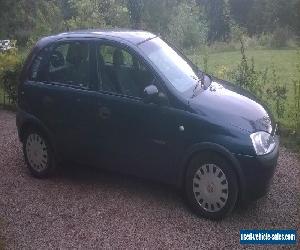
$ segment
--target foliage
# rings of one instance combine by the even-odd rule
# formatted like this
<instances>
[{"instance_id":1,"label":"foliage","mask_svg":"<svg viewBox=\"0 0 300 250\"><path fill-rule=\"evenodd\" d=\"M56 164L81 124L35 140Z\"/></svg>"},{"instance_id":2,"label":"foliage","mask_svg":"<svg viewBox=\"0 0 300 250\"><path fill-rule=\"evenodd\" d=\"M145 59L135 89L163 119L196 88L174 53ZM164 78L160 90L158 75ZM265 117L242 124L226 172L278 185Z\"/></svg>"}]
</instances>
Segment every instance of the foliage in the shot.
<instances>
[{"instance_id":1,"label":"foliage","mask_svg":"<svg viewBox=\"0 0 300 250\"><path fill-rule=\"evenodd\" d=\"M98 10L99 6L97 0L69 0L69 4L74 14L71 18L66 21L67 28L70 30L77 29L96 28L103 27L105 22L103 17L99 11Z\"/></svg>"},{"instance_id":2,"label":"foliage","mask_svg":"<svg viewBox=\"0 0 300 250\"><path fill-rule=\"evenodd\" d=\"M298 132L300 136L300 78L293 80L294 86L294 92L293 90L294 98L294 106L292 110L295 111L292 113L292 117L295 123L296 130L298 131ZM299 74L300 76L300 49L297 53L299 59L297 64L296 67Z\"/></svg>"},{"instance_id":3,"label":"foliage","mask_svg":"<svg viewBox=\"0 0 300 250\"><path fill-rule=\"evenodd\" d=\"M279 82L279 77L276 70L274 65L258 70L252 57L250 61L246 55L244 41L242 37L240 41L241 45L240 51L241 55L240 63L235 68L231 69L225 65L221 65L216 71L209 72L215 74L220 78L227 79L234 82L239 86L249 91L255 95L268 105L271 110L275 113L277 118L282 119L286 116L287 100L287 86ZM205 54L203 58L208 57Z\"/></svg>"},{"instance_id":4,"label":"foliage","mask_svg":"<svg viewBox=\"0 0 300 250\"><path fill-rule=\"evenodd\" d=\"M254 60L252 57L251 62L250 64L245 53L245 48L243 39L242 38L240 39L241 45L241 61L237 68L232 73L232 78L239 86L248 90L256 95L261 97L262 95L263 90L260 84L259 79L260 81L261 72L257 71L255 68Z\"/></svg>"},{"instance_id":5,"label":"foliage","mask_svg":"<svg viewBox=\"0 0 300 250\"><path fill-rule=\"evenodd\" d=\"M279 27L275 29L272 35L272 39L270 43L271 47L274 48L279 48L286 47L287 45L288 40L290 39L292 35L288 28L286 27Z\"/></svg>"},{"instance_id":6,"label":"foliage","mask_svg":"<svg viewBox=\"0 0 300 250\"><path fill-rule=\"evenodd\" d=\"M275 111L278 118L283 118L286 110L287 89L286 85L280 84L278 81L278 76L273 65L272 70L272 74L269 80L272 84L266 89L266 94L268 94L264 97L269 101L269 103L273 104L274 106L273 110Z\"/></svg>"},{"instance_id":7,"label":"foliage","mask_svg":"<svg viewBox=\"0 0 300 250\"><path fill-rule=\"evenodd\" d=\"M189 5L186 3L181 3L178 7L175 14L171 19L168 26L169 32L168 38L174 43L178 46L182 48L187 48L198 47L200 44L205 45L207 38L207 25L203 15L201 15L202 11L198 6L194 5Z\"/></svg>"},{"instance_id":8,"label":"foliage","mask_svg":"<svg viewBox=\"0 0 300 250\"><path fill-rule=\"evenodd\" d=\"M27 43L30 38L34 39L45 35L51 33L59 31L57 30L62 30L62 17L60 14L60 10L57 5L55 1L35 0L2 0L0 3L0 14L1 18L0 27L0 39L12 39L17 40L19 46L23 46Z\"/></svg>"},{"instance_id":9,"label":"foliage","mask_svg":"<svg viewBox=\"0 0 300 250\"><path fill-rule=\"evenodd\" d=\"M166 37L169 33L169 29L168 27L170 23L173 16L175 15L177 6L180 4L181 0L150 0L144 1L144 3L142 17L143 29L145 29L153 32L162 36L162 37Z\"/></svg>"},{"instance_id":10,"label":"foliage","mask_svg":"<svg viewBox=\"0 0 300 250\"><path fill-rule=\"evenodd\" d=\"M209 43L211 43L217 41L226 41L229 39L230 33L230 11L229 7L228 2L227 0L197 0L198 5L204 7L207 18L209 28L208 35L208 39Z\"/></svg>"},{"instance_id":11,"label":"foliage","mask_svg":"<svg viewBox=\"0 0 300 250\"><path fill-rule=\"evenodd\" d=\"M248 43L255 43L256 39L262 36L261 43L271 44L268 36L272 36L272 46L277 47L285 46L287 31L300 36L300 0L177 0L50 0L1 0L0 5L0 39L12 39L17 40L19 46L31 45L42 36L63 31L86 28L97 28L116 27L125 28L130 27L148 30L165 37L172 37L176 44L189 47L202 43L206 39L211 44L217 42L235 42L237 45L239 29L250 38Z\"/></svg>"},{"instance_id":12,"label":"foliage","mask_svg":"<svg viewBox=\"0 0 300 250\"><path fill-rule=\"evenodd\" d=\"M123 27L129 25L129 19L128 10L122 1L106 0L98 1L100 0L68 0L67 4L69 12L65 14L65 22L68 30L83 29L101 28L112 27Z\"/></svg>"},{"instance_id":13,"label":"foliage","mask_svg":"<svg viewBox=\"0 0 300 250\"><path fill-rule=\"evenodd\" d=\"M142 16L143 10L144 1L142 0L128 0L127 3L127 7L129 11L131 23L132 23L133 28L138 29L142 28L141 27Z\"/></svg>"},{"instance_id":14,"label":"foliage","mask_svg":"<svg viewBox=\"0 0 300 250\"><path fill-rule=\"evenodd\" d=\"M241 26L246 28L248 35L252 36L254 34L271 33L278 27L288 27L294 32L300 35L300 0L288 0L290 1L282 0L229 0L229 6L231 13L231 17Z\"/></svg>"},{"instance_id":15,"label":"foliage","mask_svg":"<svg viewBox=\"0 0 300 250\"><path fill-rule=\"evenodd\" d=\"M3 53L0 54L0 81L2 86L1 87L5 92L8 96L9 99L12 104L16 103L17 95L17 88L19 77L22 67L22 63L23 61L21 57L17 54L17 50L10 50L10 51Z\"/></svg>"}]
</instances>

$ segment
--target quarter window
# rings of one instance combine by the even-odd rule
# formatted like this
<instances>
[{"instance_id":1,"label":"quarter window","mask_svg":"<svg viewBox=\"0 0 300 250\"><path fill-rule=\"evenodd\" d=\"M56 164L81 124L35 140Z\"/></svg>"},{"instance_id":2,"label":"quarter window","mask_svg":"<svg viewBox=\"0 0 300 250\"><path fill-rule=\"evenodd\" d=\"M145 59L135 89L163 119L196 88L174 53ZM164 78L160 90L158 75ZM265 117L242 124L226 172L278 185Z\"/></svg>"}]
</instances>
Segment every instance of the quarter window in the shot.
<instances>
[{"instance_id":1,"label":"quarter window","mask_svg":"<svg viewBox=\"0 0 300 250\"><path fill-rule=\"evenodd\" d=\"M29 76L29 80L36 81L41 81L45 80L45 75L43 71L44 66L47 58L48 48L45 48L36 56L31 65L30 73Z\"/></svg>"}]
</instances>

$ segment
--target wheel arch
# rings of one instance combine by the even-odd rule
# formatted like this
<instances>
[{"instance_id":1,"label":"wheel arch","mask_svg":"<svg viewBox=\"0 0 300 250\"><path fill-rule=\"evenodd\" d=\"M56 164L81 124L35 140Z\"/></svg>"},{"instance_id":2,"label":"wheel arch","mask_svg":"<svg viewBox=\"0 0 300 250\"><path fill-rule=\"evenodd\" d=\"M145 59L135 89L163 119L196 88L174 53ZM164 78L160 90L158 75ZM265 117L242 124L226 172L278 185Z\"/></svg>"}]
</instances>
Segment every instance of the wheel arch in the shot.
<instances>
[{"instance_id":1,"label":"wheel arch","mask_svg":"<svg viewBox=\"0 0 300 250\"><path fill-rule=\"evenodd\" d=\"M197 154L202 154L206 152L213 153L217 154L227 160L232 167L237 176L239 189L242 190L244 189L244 179L240 165L238 161L230 151L223 146L215 143L207 142L202 142L204 143L199 143L194 145L187 150L184 156L179 165L180 165L179 172L176 185L180 188L184 186L185 178L188 165L191 159Z\"/></svg>"},{"instance_id":2,"label":"wheel arch","mask_svg":"<svg viewBox=\"0 0 300 250\"><path fill-rule=\"evenodd\" d=\"M57 154L57 153L54 140L53 141L53 136L51 136L51 132L49 130L41 121L33 116L29 115L24 118L22 122L19 127L18 125L19 138L22 143L24 143L26 132L30 129L35 129L42 133L42 135L44 135L50 144L50 145L56 156Z\"/></svg>"}]
</instances>

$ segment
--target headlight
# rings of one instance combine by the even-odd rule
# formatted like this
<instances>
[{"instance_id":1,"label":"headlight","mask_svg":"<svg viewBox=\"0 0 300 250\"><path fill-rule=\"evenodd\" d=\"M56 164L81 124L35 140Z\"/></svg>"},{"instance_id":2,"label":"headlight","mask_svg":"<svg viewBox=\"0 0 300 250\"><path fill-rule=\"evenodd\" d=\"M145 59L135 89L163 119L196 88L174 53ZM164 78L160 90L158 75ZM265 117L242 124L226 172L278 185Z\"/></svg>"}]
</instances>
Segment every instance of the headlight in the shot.
<instances>
[{"instance_id":1,"label":"headlight","mask_svg":"<svg viewBox=\"0 0 300 250\"><path fill-rule=\"evenodd\" d=\"M276 144L274 139L269 133L262 131L258 132L257 132L250 135L252 142L254 148L257 155L264 155L269 153L275 148Z\"/></svg>"}]
</instances>

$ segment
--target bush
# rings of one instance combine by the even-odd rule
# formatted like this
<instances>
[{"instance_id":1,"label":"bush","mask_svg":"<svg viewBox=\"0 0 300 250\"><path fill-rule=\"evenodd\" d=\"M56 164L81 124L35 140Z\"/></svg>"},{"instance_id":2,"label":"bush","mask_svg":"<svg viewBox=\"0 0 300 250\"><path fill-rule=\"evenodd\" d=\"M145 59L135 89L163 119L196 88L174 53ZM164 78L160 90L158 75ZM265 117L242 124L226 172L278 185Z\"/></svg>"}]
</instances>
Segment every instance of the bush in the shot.
<instances>
[{"instance_id":1,"label":"bush","mask_svg":"<svg viewBox=\"0 0 300 250\"><path fill-rule=\"evenodd\" d=\"M22 67L22 63L23 61L17 50L11 50L3 54L2 52L0 55L0 81L1 87L7 95L9 100L12 104L16 104L17 94L17 87L19 79L19 77Z\"/></svg>"},{"instance_id":2,"label":"bush","mask_svg":"<svg viewBox=\"0 0 300 250\"><path fill-rule=\"evenodd\" d=\"M272 48L280 48L287 47L289 40L291 40L293 38L293 34L290 32L288 28L279 27L281 28L276 28L272 35L272 38L270 46Z\"/></svg>"},{"instance_id":3,"label":"bush","mask_svg":"<svg viewBox=\"0 0 300 250\"><path fill-rule=\"evenodd\" d=\"M199 47L202 43L202 45L206 43L208 30L206 21L204 17L201 17L201 9L197 6L191 6L187 3L183 3L176 9L176 13L174 13L168 26L169 32L168 39L178 46L182 48L188 49L194 47Z\"/></svg>"},{"instance_id":4,"label":"bush","mask_svg":"<svg viewBox=\"0 0 300 250\"><path fill-rule=\"evenodd\" d=\"M231 76L228 76L238 85L243 88L248 90L254 94L266 103L269 107L275 113L277 118L283 119L286 112L286 108L287 90L286 86L278 82L278 76L274 67L272 66L263 70L256 70L254 61L253 57L250 64L245 52L244 42L241 38L241 54L242 56L241 61L237 68L231 72L230 71ZM268 83L271 82L270 86Z\"/></svg>"},{"instance_id":5,"label":"bush","mask_svg":"<svg viewBox=\"0 0 300 250\"><path fill-rule=\"evenodd\" d=\"M294 112L293 121L294 119L296 129L300 135L300 79L296 79L293 81L294 85L294 93L293 91L294 98ZM299 74L300 74L300 49L297 53L299 60L296 66Z\"/></svg>"},{"instance_id":6,"label":"bush","mask_svg":"<svg viewBox=\"0 0 300 250\"><path fill-rule=\"evenodd\" d=\"M257 71L255 68L254 60L252 59L250 64L245 52L245 46L244 41L241 37L240 44L241 42L241 61L240 63L237 67L231 74L232 74L232 78L236 83L236 84L245 89L246 89L260 97L261 97L263 91L260 82L260 77L262 76L261 72Z\"/></svg>"},{"instance_id":7,"label":"bush","mask_svg":"<svg viewBox=\"0 0 300 250\"><path fill-rule=\"evenodd\" d=\"M268 48L272 47L271 46L273 37L271 33L262 33L258 38L258 44L263 47Z\"/></svg>"}]
</instances>

